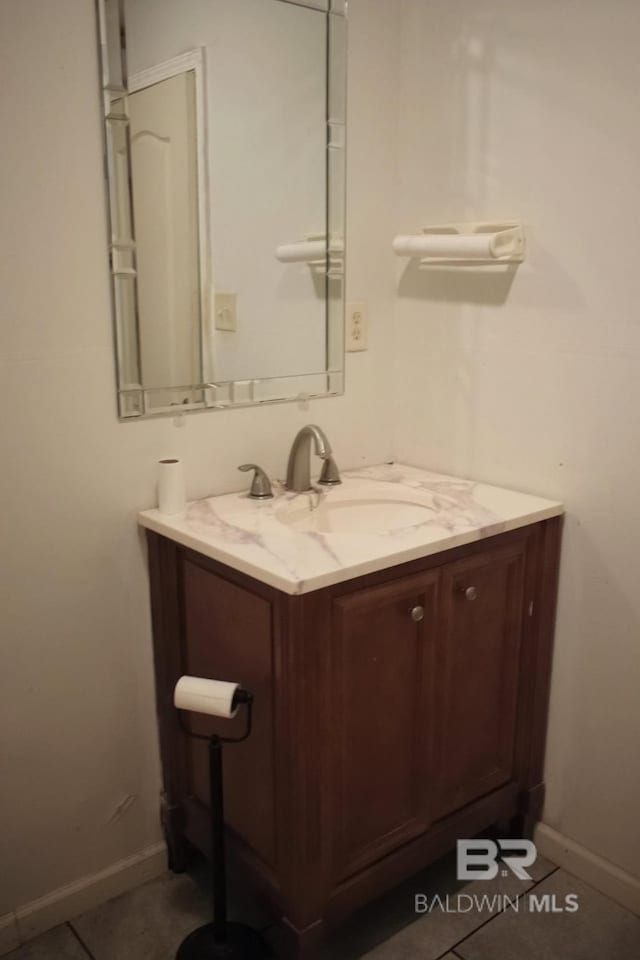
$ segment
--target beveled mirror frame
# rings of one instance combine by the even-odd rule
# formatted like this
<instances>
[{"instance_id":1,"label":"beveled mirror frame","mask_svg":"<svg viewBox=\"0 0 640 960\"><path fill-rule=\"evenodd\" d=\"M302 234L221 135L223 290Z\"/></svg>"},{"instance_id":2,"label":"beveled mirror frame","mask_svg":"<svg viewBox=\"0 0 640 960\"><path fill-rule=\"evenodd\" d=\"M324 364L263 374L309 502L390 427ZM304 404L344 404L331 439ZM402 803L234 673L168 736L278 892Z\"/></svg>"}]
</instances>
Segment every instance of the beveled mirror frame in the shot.
<instances>
[{"instance_id":1,"label":"beveled mirror frame","mask_svg":"<svg viewBox=\"0 0 640 960\"><path fill-rule=\"evenodd\" d=\"M347 46L347 0L271 0L320 11L327 17L327 188L326 233L329 239L324 273L326 296L326 368L317 372L270 378L215 382L204 382L164 388L145 389L141 380L140 341L138 325L136 257L132 207L124 0L96 0L101 62L102 93L105 127L104 140L113 321L116 359L118 414L121 421L210 409L222 409L341 395L344 391L346 226L346 103Z\"/></svg>"}]
</instances>

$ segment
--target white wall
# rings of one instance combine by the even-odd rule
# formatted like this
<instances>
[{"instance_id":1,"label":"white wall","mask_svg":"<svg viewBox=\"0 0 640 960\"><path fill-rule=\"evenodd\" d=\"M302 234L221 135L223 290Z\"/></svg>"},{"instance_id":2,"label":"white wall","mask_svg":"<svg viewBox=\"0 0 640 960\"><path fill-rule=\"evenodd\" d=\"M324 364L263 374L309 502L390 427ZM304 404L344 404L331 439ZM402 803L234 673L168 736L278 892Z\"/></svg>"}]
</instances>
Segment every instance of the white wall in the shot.
<instances>
[{"instance_id":1,"label":"white wall","mask_svg":"<svg viewBox=\"0 0 640 960\"><path fill-rule=\"evenodd\" d=\"M382 460L391 454L391 425L387 378L394 269L389 250L390 206L370 196L392 198L393 142L377 138L391 114L393 12L384 0L352 0L351 108L348 296L370 301L370 352L347 357L347 396L315 402L306 408L292 404L122 424L116 421L94 10L92 0L25 0L0 5L0 48L3 146L0 159L2 189L0 371L2 510L0 753L2 757L0 915L144 848L158 839L158 770L148 600L143 543L136 530L135 511L154 502L154 464L161 456L178 455L186 460L191 497L240 488L246 483L235 467L251 458L281 477L294 432L307 421L324 425L343 468ZM128 796L136 798L126 813L113 820L117 805Z\"/></svg>"},{"instance_id":2,"label":"white wall","mask_svg":"<svg viewBox=\"0 0 640 960\"><path fill-rule=\"evenodd\" d=\"M508 281L488 275L422 273L399 265L398 344L395 451L399 459L563 499L567 508L548 751L545 821L561 833L636 876L640 875L640 771L637 760L640 723L640 593L637 587L637 546L639 541L638 468L640 461L640 328L637 244L640 138L637 38L640 32L640 6L633 0L564 2L512 0L402 0L399 163L395 232L411 232L426 224L468 219L523 218L528 226L529 250L526 264Z\"/></svg>"}]
</instances>

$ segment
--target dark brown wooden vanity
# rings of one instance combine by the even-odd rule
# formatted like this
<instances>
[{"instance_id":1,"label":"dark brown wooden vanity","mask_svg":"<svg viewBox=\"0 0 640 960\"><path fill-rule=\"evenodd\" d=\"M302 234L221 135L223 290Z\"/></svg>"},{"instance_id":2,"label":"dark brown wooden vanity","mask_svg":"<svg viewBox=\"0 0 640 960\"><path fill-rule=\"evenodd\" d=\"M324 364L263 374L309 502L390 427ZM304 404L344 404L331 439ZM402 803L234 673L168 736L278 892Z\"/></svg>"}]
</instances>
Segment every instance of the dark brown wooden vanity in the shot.
<instances>
[{"instance_id":1,"label":"dark brown wooden vanity","mask_svg":"<svg viewBox=\"0 0 640 960\"><path fill-rule=\"evenodd\" d=\"M255 694L254 729L251 739L225 752L226 810L231 844L255 883L281 916L293 956L311 956L327 929L453 847L458 839L470 837L496 822L510 820L518 836L530 833L541 812L544 792L543 765L562 518L554 518L303 595L288 595L148 530L158 708L164 780L163 818L173 867L180 869L185 841L208 852L206 744L185 737L172 702L174 684L183 673L238 681ZM193 729L203 733L240 731L241 719L224 724L193 714Z\"/></svg>"}]
</instances>

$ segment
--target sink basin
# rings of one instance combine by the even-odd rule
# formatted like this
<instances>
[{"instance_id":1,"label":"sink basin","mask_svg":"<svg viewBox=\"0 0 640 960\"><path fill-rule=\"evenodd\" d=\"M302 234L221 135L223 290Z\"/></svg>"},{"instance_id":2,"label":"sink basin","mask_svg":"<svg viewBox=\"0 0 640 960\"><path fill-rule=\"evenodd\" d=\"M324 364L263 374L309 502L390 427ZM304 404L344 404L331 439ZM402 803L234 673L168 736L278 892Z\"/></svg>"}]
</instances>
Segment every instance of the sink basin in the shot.
<instances>
[{"instance_id":1,"label":"sink basin","mask_svg":"<svg viewBox=\"0 0 640 960\"><path fill-rule=\"evenodd\" d=\"M276 519L290 528L299 532L381 534L417 526L429 520L433 515L432 509L425 504L403 499L333 499L329 496L314 504L312 497L304 504L300 504L298 500L276 512Z\"/></svg>"}]
</instances>

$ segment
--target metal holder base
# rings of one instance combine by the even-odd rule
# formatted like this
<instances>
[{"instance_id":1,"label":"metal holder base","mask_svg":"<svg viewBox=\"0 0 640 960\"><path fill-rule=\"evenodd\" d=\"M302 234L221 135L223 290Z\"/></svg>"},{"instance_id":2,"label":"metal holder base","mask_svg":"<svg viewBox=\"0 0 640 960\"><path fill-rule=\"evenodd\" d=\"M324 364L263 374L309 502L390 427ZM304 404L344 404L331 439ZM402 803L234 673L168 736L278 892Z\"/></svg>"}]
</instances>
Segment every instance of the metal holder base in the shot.
<instances>
[{"instance_id":1,"label":"metal holder base","mask_svg":"<svg viewBox=\"0 0 640 960\"><path fill-rule=\"evenodd\" d=\"M225 938L223 942L216 940L214 924L208 924L195 930L184 940L177 953L176 960L234 960L265 960L274 956L270 947L256 931L241 924L229 922L225 924Z\"/></svg>"}]
</instances>

